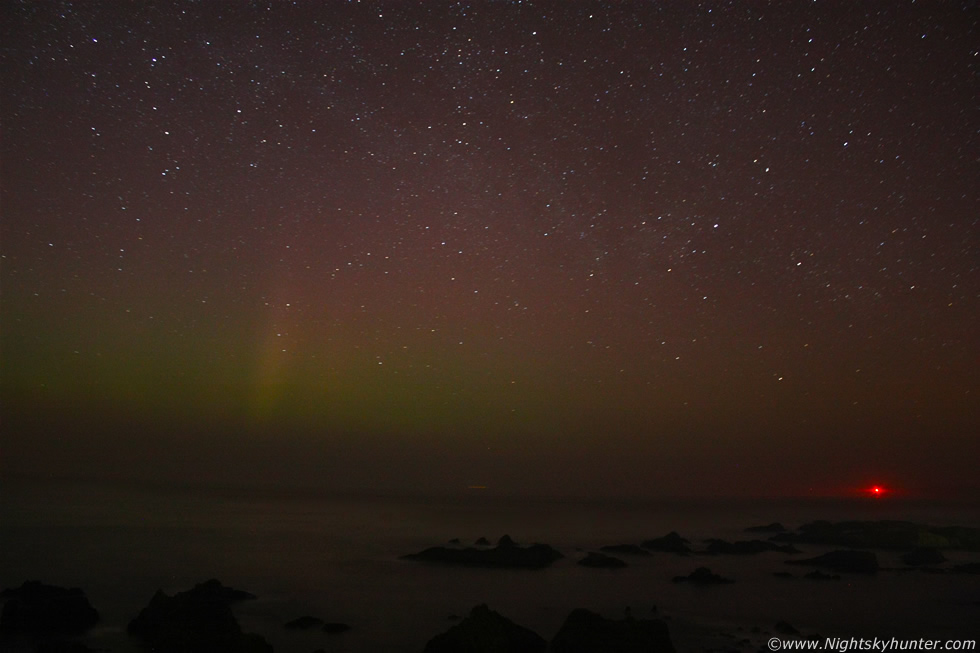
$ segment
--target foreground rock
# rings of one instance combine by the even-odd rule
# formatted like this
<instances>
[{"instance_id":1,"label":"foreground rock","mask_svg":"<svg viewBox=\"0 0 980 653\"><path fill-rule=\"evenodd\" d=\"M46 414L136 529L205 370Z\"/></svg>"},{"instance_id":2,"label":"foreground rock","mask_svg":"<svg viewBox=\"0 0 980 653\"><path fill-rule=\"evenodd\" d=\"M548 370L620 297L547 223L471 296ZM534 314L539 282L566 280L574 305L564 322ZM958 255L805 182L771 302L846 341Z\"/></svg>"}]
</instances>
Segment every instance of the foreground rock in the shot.
<instances>
[{"instance_id":1,"label":"foreground rock","mask_svg":"<svg viewBox=\"0 0 980 653\"><path fill-rule=\"evenodd\" d=\"M579 560L577 564L583 566L593 568L605 568L609 569L616 568L623 568L628 566L626 562L617 558L600 553L589 552L585 557Z\"/></svg>"},{"instance_id":2,"label":"foreground rock","mask_svg":"<svg viewBox=\"0 0 980 653\"><path fill-rule=\"evenodd\" d=\"M271 653L273 649L261 636L243 633L230 607L232 603L255 597L250 594L222 586L220 582L212 580L196 585L193 589L170 596L158 590L149 603L128 626L128 634L142 640L151 650L163 653Z\"/></svg>"},{"instance_id":3,"label":"foreground rock","mask_svg":"<svg viewBox=\"0 0 980 653\"><path fill-rule=\"evenodd\" d=\"M534 632L509 620L484 605L480 605L473 608L468 616L444 633L435 637L428 642L424 650L425 653L545 653L547 642Z\"/></svg>"},{"instance_id":4,"label":"foreground rock","mask_svg":"<svg viewBox=\"0 0 980 653\"><path fill-rule=\"evenodd\" d=\"M879 568L876 554L866 551L840 550L830 552L816 557L803 560L787 560L785 564L794 564L826 568L841 572L875 574Z\"/></svg>"},{"instance_id":5,"label":"foreground rock","mask_svg":"<svg viewBox=\"0 0 980 653\"><path fill-rule=\"evenodd\" d=\"M690 582L697 585L710 585L729 584L734 582L733 580L723 577L712 572L709 568L703 567L699 567L692 572L687 576L677 576L672 579L673 583Z\"/></svg>"},{"instance_id":6,"label":"foreground rock","mask_svg":"<svg viewBox=\"0 0 980 653\"><path fill-rule=\"evenodd\" d=\"M48 634L60 634L64 635L81 634L99 622L99 614L91 605L82 590L78 588L66 588L44 584L37 581L26 581L18 588L5 589L0 595L5 601L0 618L0 634L6 635L23 634L43 635Z\"/></svg>"},{"instance_id":7,"label":"foreground rock","mask_svg":"<svg viewBox=\"0 0 980 653\"><path fill-rule=\"evenodd\" d=\"M775 522L765 525L752 526L745 529L746 532L755 533L781 533L787 530L780 522Z\"/></svg>"},{"instance_id":8,"label":"foreground rock","mask_svg":"<svg viewBox=\"0 0 980 653\"><path fill-rule=\"evenodd\" d=\"M756 540L739 541L731 542L720 539L712 539L708 541L707 553L716 554L752 555L768 551L772 551L790 554L800 553L800 551L791 545L780 545L770 541Z\"/></svg>"},{"instance_id":9,"label":"foreground rock","mask_svg":"<svg viewBox=\"0 0 980 653\"><path fill-rule=\"evenodd\" d=\"M850 521L840 522L816 521L801 526L798 533L782 533L772 536L774 540L843 546L857 548L908 549L923 547L958 549L980 551L980 529L957 526L937 527L911 522L886 520L882 521Z\"/></svg>"},{"instance_id":10,"label":"foreground rock","mask_svg":"<svg viewBox=\"0 0 980 653\"><path fill-rule=\"evenodd\" d=\"M534 544L523 547L516 544L509 536L505 535L498 542L497 546L490 548L477 548L431 547L415 554L405 555L403 559L470 566L501 568L518 568L535 569L547 567L564 556L559 552L547 544Z\"/></svg>"},{"instance_id":11,"label":"foreground rock","mask_svg":"<svg viewBox=\"0 0 980 653\"><path fill-rule=\"evenodd\" d=\"M554 653L592 653L599 652L622 653L671 653L675 651L665 622L659 619L639 620L628 618L621 620L606 619L600 615L583 609L578 609L571 612L552 641L550 650Z\"/></svg>"},{"instance_id":12,"label":"foreground rock","mask_svg":"<svg viewBox=\"0 0 980 653\"><path fill-rule=\"evenodd\" d=\"M642 546L647 549L658 551L669 552L686 555L691 553L690 542L686 539L682 537L676 532L671 532L664 536L648 540L643 542Z\"/></svg>"}]
</instances>

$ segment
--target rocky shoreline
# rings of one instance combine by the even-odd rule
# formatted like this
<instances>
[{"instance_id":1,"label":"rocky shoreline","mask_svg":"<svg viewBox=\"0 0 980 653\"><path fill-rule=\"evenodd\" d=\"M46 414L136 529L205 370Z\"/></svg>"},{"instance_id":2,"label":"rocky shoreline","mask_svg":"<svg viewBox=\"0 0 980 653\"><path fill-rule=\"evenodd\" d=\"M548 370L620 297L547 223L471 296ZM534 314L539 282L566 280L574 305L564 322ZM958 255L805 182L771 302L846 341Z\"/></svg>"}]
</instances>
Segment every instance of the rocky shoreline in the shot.
<instances>
[{"instance_id":1,"label":"rocky shoreline","mask_svg":"<svg viewBox=\"0 0 980 653\"><path fill-rule=\"evenodd\" d=\"M884 572L923 572L933 574L980 574L980 561L949 563L941 551L980 552L980 528L941 528L907 522L810 522L791 532L777 523L745 529L754 538L733 542L707 538L701 548L675 532L638 543L611 544L575 554L576 565L597 570L589 573L628 573L629 557L647 557L656 552L705 559L724 556L785 555L784 564L814 568L802 576L775 568L771 574L780 578L817 581L840 580L840 574L871 576ZM445 632L433 635L423 651L430 653L457 651L573 653L600 650L672 653L675 649L668 620L655 612L644 616L633 615L627 607L621 617L610 618L581 607L567 606L569 612L551 641L484 605L476 605ZM210 579L171 596L159 589L128 624L126 634L139 648L164 653L272 653L273 647L262 634L244 632L232 609L235 604L255 600L257 596ZM0 647L15 639L37 653L86 653L97 650L86 645L85 634L99 622L99 613L80 588L57 587L32 580L0 592ZM520 570L535 574L567 556L550 545L538 543L521 545L505 534L494 546L484 537L467 546L456 540L401 557L406 561L443 565ZM320 632L328 639L359 628L370 628L369 618L363 623L348 624L302 614L280 624L284 630ZM799 636L791 625L778 621L772 631L760 628L741 633L714 633L726 650L757 649L761 637L771 632ZM714 573L707 565L694 563L690 574L673 577L672 581L701 587L729 585L739 580ZM899 552L903 567L882 567L874 550ZM823 546L823 553L808 556L796 546ZM769 532L769 540L756 539Z\"/></svg>"}]
</instances>

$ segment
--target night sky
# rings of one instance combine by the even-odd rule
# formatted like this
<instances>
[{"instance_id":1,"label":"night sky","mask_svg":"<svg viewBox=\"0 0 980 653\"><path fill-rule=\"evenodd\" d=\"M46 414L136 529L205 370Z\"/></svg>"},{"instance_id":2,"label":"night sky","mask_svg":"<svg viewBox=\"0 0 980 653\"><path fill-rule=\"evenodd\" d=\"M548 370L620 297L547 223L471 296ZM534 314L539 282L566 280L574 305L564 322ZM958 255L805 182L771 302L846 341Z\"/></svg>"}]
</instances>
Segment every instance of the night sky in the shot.
<instances>
[{"instance_id":1,"label":"night sky","mask_svg":"<svg viewBox=\"0 0 980 653\"><path fill-rule=\"evenodd\" d=\"M876 483L909 495L976 496L980 421L980 10L975 2L312 2L4 2L0 15L2 119L2 445L0 467L6 475L435 491L486 485L490 491L565 494L840 494Z\"/></svg>"}]
</instances>

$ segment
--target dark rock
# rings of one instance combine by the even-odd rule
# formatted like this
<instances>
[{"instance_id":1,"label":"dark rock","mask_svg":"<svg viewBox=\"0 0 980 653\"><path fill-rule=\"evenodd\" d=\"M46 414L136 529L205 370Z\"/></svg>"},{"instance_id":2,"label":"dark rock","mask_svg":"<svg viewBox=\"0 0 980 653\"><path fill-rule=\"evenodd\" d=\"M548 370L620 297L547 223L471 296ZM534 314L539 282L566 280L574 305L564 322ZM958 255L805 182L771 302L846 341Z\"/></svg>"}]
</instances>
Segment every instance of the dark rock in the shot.
<instances>
[{"instance_id":1,"label":"dark rock","mask_svg":"<svg viewBox=\"0 0 980 653\"><path fill-rule=\"evenodd\" d=\"M444 633L435 637L429 641L424 649L425 653L544 653L547 646L545 640L532 631L517 624L491 610L485 605L480 605L473 608L467 617Z\"/></svg>"},{"instance_id":2,"label":"dark rock","mask_svg":"<svg viewBox=\"0 0 980 653\"><path fill-rule=\"evenodd\" d=\"M774 629L776 633L788 635L796 635L800 634L798 630L786 621L779 621L774 625Z\"/></svg>"},{"instance_id":3,"label":"dark rock","mask_svg":"<svg viewBox=\"0 0 980 653\"><path fill-rule=\"evenodd\" d=\"M752 555L764 552L771 551L792 554L801 552L792 545L780 545L773 542L760 540L753 540L729 542L725 540L717 539L712 539L708 541L707 553L714 554Z\"/></svg>"},{"instance_id":4,"label":"dark rock","mask_svg":"<svg viewBox=\"0 0 980 653\"><path fill-rule=\"evenodd\" d=\"M490 541L485 537L481 537L475 541L475 545L480 546L488 546L490 545Z\"/></svg>"},{"instance_id":5,"label":"dark rock","mask_svg":"<svg viewBox=\"0 0 980 653\"><path fill-rule=\"evenodd\" d=\"M18 588L7 588L0 594L5 600L0 618L0 634L81 634L99 622L99 614L91 605L82 590L78 588L69 588L47 585L37 581L26 581Z\"/></svg>"},{"instance_id":6,"label":"dark rock","mask_svg":"<svg viewBox=\"0 0 980 653\"><path fill-rule=\"evenodd\" d=\"M774 571L773 576L779 578L794 578L794 575L789 572L781 571L779 572L775 572Z\"/></svg>"},{"instance_id":7,"label":"dark rock","mask_svg":"<svg viewBox=\"0 0 980 653\"><path fill-rule=\"evenodd\" d=\"M906 564L912 566L930 565L941 564L947 560L940 551L931 547L919 547L901 556L902 561Z\"/></svg>"},{"instance_id":8,"label":"dark rock","mask_svg":"<svg viewBox=\"0 0 980 653\"><path fill-rule=\"evenodd\" d=\"M642 546L647 549L660 551L677 553L683 555L691 553L690 542L681 536L676 532L672 532L662 537L648 540L643 542Z\"/></svg>"},{"instance_id":9,"label":"dark rock","mask_svg":"<svg viewBox=\"0 0 980 653\"><path fill-rule=\"evenodd\" d=\"M225 587L214 579L195 586L190 590L170 596L158 590L149 603L128 626L129 634L140 639L153 650L162 653L271 653L272 648L261 636L243 633L229 606L236 601L254 597L254 595Z\"/></svg>"},{"instance_id":10,"label":"dark rock","mask_svg":"<svg viewBox=\"0 0 980 653\"><path fill-rule=\"evenodd\" d=\"M972 562L957 565L951 568L950 573L976 574L980 574L980 562Z\"/></svg>"},{"instance_id":11,"label":"dark rock","mask_svg":"<svg viewBox=\"0 0 980 653\"><path fill-rule=\"evenodd\" d=\"M284 629L303 630L323 625L323 620L312 616L303 616L284 624Z\"/></svg>"},{"instance_id":12,"label":"dark rock","mask_svg":"<svg viewBox=\"0 0 980 653\"><path fill-rule=\"evenodd\" d=\"M335 622L324 624L323 629L322 627L323 632L330 634L338 634L346 632L351 630L351 626L347 624L343 623Z\"/></svg>"},{"instance_id":13,"label":"dark rock","mask_svg":"<svg viewBox=\"0 0 980 653\"><path fill-rule=\"evenodd\" d=\"M600 553L590 552L583 558L579 560L577 564L587 567L596 568L623 568L629 566L625 562L617 558Z\"/></svg>"},{"instance_id":14,"label":"dark rock","mask_svg":"<svg viewBox=\"0 0 980 653\"><path fill-rule=\"evenodd\" d=\"M714 573L709 569L705 567L699 567L687 576L677 576L672 579L674 583L687 582L691 582L695 584L703 585L729 584L735 582L731 579L725 578Z\"/></svg>"},{"instance_id":15,"label":"dark rock","mask_svg":"<svg viewBox=\"0 0 980 653\"><path fill-rule=\"evenodd\" d=\"M448 541L448 544L453 545L460 545L461 543L460 539L458 538L453 538Z\"/></svg>"},{"instance_id":16,"label":"dark rock","mask_svg":"<svg viewBox=\"0 0 980 653\"><path fill-rule=\"evenodd\" d=\"M216 579L211 579L199 584L192 589L199 597L206 597L210 600L223 601L229 604L249 600L255 600L257 596L246 591L236 589L224 586Z\"/></svg>"},{"instance_id":17,"label":"dark rock","mask_svg":"<svg viewBox=\"0 0 980 653\"><path fill-rule=\"evenodd\" d=\"M609 545L601 547L600 551L604 552L630 555L649 556L651 555L649 551L637 545L625 544L621 544L619 545Z\"/></svg>"},{"instance_id":18,"label":"dark rock","mask_svg":"<svg viewBox=\"0 0 980 653\"><path fill-rule=\"evenodd\" d=\"M919 547L946 548L980 551L980 529L956 526L948 527L936 527L912 522L885 520L881 521L849 521L841 522L817 521L802 525L797 533L779 533L772 538L782 541L799 542L861 548L900 549L906 550Z\"/></svg>"},{"instance_id":19,"label":"dark rock","mask_svg":"<svg viewBox=\"0 0 980 653\"><path fill-rule=\"evenodd\" d=\"M550 650L554 653L593 653L597 652L620 653L674 653L674 649L666 623L659 619L636 620L628 617L622 620L611 620L584 609L577 609L570 613L551 643Z\"/></svg>"},{"instance_id":20,"label":"dark rock","mask_svg":"<svg viewBox=\"0 0 980 653\"><path fill-rule=\"evenodd\" d=\"M755 533L778 533L785 532L786 528L779 522L774 522L767 525L761 525L749 527L745 529L746 532Z\"/></svg>"},{"instance_id":21,"label":"dark rock","mask_svg":"<svg viewBox=\"0 0 980 653\"><path fill-rule=\"evenodd\" d=\"M787 560L785 564L795 564L828 568L835 571L853 573L876 573L879 567L876 556L873 552L849 550L837 550L816 557L803 560Z\"/></svg>"},{"instance_id":22,"label":"dark rock","mask_svg":"<svg viewBox=\"0 0 980 653\"><path fill-rule=\"evenodd\" d=\"M804 575L804 578L811 580L840 580L840 576L827 574L818 570L814 570Z\"/></svg>"},{"instance_id":23,"label":"dark rock","mask_svg":"<svg viewBox=\"0 0 980 653\"><path fill-rule=\"evenodd\" d=\"M431 547L415 554L405 555L403 559L471 566L502 568L519 568L534 569L546 567L563 557L561 553L546 544L534 544L524 547L518 546L508 535L501 538L496 547L490 549L469 547L463 548Z\"/></svg>"}]
</instances>

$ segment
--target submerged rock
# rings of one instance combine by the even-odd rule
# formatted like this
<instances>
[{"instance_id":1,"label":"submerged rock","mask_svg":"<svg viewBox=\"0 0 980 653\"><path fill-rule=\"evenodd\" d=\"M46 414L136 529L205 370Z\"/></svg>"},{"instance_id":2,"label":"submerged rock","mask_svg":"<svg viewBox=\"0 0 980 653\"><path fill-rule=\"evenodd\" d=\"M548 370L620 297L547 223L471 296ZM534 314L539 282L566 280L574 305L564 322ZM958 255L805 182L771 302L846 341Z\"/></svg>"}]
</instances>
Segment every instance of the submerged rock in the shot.
<instances>
[{"instance_id":1,"label":"submerged rock","mask_svg":"<svg viewBox=\"0 0 980 653\"><path fill-rule=\"evenodd\" d=\"M233 602L255 597L249 593L222 586L218 581L212 579L187 591L178 593L171 597L159 590L152 598L150 602L128 626L128 634L140 639L154 651L166 653L272 653L272 648L261 636L243 633L230 607Z\"/></svg>"},{"instance_id":2,"label":"submerged rock","mask_svg":"<svg viewBox=\"0 0 980 653\"><path fill-rule=\"evenodd\" d=\"M714 554L752 555L764 552L771 551L792 554L801 552L792 545L780 545L773 542L760 540L751 540L730 542L720 539L712 539L708 541L707 553Z\"/></svg>"},{"instance_id":3,"label":"submerged rock","mask_svg":"<svg viewBox=\"0 0 980 653\"><path fill-rule=\"evenodd\" d=\"M931 565L940 564L946 561L945 556L937 549L930 547L919 547L901 556L902 561L906 564L912 566Z\"/></svg>"},{"instance_id":4,"label":"submerged rock","mask_svg":"<svg viewBox=\"0 0 980 653\"><path fill-rule=\"evenodd\" d=\"M666 623L659 619L638 620L628 617L622 620L610 620L588 610L578 609L570 613L560 629L551 642L550 649L553 653L593 653L598 652L621 653L674 653L674 649Z\"/></svg>"},{"instance_id":5,"label":"submerged rock","mask_svg":"<svg viewBox=\"0 0 980 653\"><path fill-rule=\"evenodd\" d=\"M546 544L534 544L523 547L518 545L505 534L494 548L477 548L469 547L463 548L431 547L415 554L405 555L403 559L471 566L502 568L519 568L536 569L546 567L564 556L557 550Z\"/></svg>"},{"instance_id":6,"label":"submerged rock","mask_svg":"<svg viewBox=\"0 0 980 653\"><path fill-rule=\"evenodd\" d=\"M689 582L700 585L706 585L729 584L735 582L732 580L713 573L708 567L699 567L692 572L687 576L676 576L671 580L676 583L685 582Z\"/></svg>"},{"instance_id":7,"label":"submerged rock","mask_svg":"<svg viewBox=\"0 0 980 653\"><path fill-rule=\"evenodd\" d=\"M99 613L91 605L81 589L47 585L37 581L26 581L18 588L7 588L0 594L5 600L0 618L0 634L8 635L17 634L81 634L99 622Z\"/></svg>"},{"instance_id":8,"label":"submerged rock","mask_svg":"<svg viewBox=\"0 0 980 653\"><path fill-rule=\"evenodd\" d=\"M664 536L644 541L642 545L644 548L652 550L677 553L683 555L691 553L690 542L686 539L682 537L676 532L671 532Z\"/></svg>"},{"instance_id":9,"label":"submerged rock","mask_svg":"<svg viewBox=\"0 0 980 653\"><path fill-rule=\"evenodd\" d=\"M600 553L590 552L583 558L579 560L577 564L587 567L596 568L623 568L628 566L627 563L617 558Z\"/></svg>"},{"instance_id":10,"label":"submerged rock","mask_svg":"<svg viewBox=\"0 0 980 653\"><path fill-rule=\"evenodd\" d=\"M426 645L423 653L545 653L547 642L534 632L509 620L484 605L480 605L473 608L468 616L444 633L433 638Z\"/></svg>"},{"instance_id":11,"label":"submerged rock","mask_svg":"<svg viewBox=\"0 0 980 653\"><path fill-rule=\"evenodd\" d=\"M830 552L816 557L803 560L787 560L785 564L794 564L821 567L831 569L835 571L853 573L864 573L873 574L877 572L879 568L876 555L871 551L839 550Z\"/></svg>"}]
</instances>

